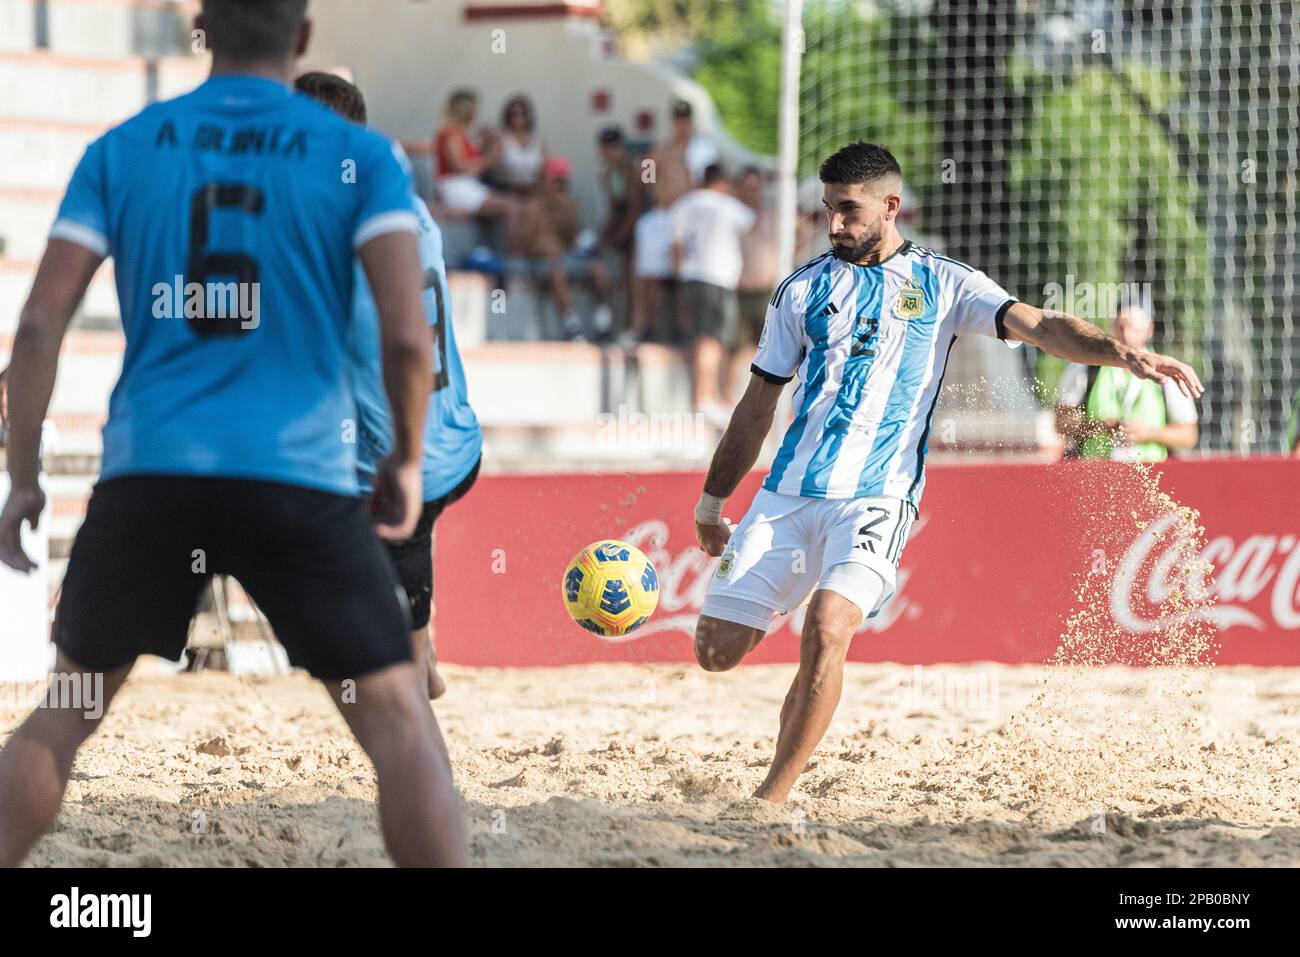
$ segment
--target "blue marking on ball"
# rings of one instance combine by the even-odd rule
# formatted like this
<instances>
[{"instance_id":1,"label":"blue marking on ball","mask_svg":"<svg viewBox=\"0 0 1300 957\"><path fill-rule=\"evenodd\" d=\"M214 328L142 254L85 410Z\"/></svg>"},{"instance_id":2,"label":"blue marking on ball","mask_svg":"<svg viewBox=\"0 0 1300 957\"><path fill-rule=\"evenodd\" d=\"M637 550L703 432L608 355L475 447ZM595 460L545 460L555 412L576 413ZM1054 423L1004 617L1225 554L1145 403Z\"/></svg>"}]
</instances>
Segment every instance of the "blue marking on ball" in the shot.
<instances>
[{"instance_id":1,"label":"blue marking on ball","mask_svg":"<svg viewBox=\"0 0 1300 957\"><path fill-rule=\"evenodd\" d=\"M594 550L594 554L598 562L619 561L627 561L630 557L630 553L628 549L615 543L604 543Z\"/></svg>"},{"instance_id":2,"label":"blue marking on ball","mask_svg":"<svg viewBox=\"0 0 1300 957\"><path fill-rule=\"evenodd\" d=\"M623 582L615 579L606 581L599 605L600 609L606 613L612 615L621 613L631 607L631 599Z\"/></svg>"},{"instance_id":3,"label":"blue marking on ball","mask_svg":"<svg viewBox=\"0 0 1300 957\"><path fill-rule=\"evenodd\" d=\"M565 582L565 592L567 600L570 602L576 601L584 575L582 569L576 566L570 569L566 575Z\"/></svg>"},{"instance_id":4,"label":"blue marking on ball","mask_svg":"<svg viewBox=\"0 0 1300 957\"><path fill-rule=\"evenodd\" d=\"M643 571L641 578L641 583L643 590L647 593L658 591L659 586L656 572L648 562Z\"/></svg>"}]
</instances>

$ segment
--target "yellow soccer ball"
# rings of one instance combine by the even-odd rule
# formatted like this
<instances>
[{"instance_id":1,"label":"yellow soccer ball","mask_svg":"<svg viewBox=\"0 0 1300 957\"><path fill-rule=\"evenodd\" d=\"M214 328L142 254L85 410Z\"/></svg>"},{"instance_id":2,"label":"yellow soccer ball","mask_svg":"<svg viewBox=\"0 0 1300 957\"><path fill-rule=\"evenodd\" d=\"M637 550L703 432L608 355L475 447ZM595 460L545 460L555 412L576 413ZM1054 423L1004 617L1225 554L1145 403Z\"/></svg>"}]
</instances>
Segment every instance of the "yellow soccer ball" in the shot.
<instances>
[{"instance_id":1,"label":"yellow soccer ball","mask_svg":"<svg viewBox=\"0 0 1300 957\"><path fill-rule=\"evenodd\" d=\"M585 548L576 555L565 571L562 583L562 595L566 609L577 624L593 633L606 638L624 637L646 622L656 609L659 595L659 585L656 572L643 552L628 543L615 540L601 540Z\"/></svg>"}]
</instances>

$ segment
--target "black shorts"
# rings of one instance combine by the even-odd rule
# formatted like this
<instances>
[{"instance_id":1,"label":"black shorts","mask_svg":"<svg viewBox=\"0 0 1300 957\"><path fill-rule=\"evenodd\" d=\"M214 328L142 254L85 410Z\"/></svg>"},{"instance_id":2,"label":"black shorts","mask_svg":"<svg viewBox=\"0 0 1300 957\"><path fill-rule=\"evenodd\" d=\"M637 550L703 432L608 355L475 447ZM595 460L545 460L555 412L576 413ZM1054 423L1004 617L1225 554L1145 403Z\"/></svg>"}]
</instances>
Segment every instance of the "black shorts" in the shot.
<instances>
[{"instance_id":1,"label":"black shorts","mask_svg":"<svg viewBox=\"0 0 1300 957\"><path fill-rule=\"evenodd\" d=\"M179 660L198 599L213 573L234 576L266 615L293 663L324 679L355 678L410 657L406 606L400 596L393 567L359 499L275 482L224 478L142 475L101 480L90 498L86 518L74 541L53 630L54 642L73 663L95 671L115 669L146 653Z\"/></svg>"},{"instance_id":2,"label":"black shorts","mask_svg":"<svg viewBox=\"0 0 1300 957\"><path fill-rule=\"evenodd\" d=\"M425 503L415 531L410 539L397 543L385 543L408 602L412 630L422 630L430 622L433 587L433 531L435 522L445 508L465 495L476 481L481 463L480 459L460 483L444 496Z\"/></svg>"},{"instance_id":3,"label":"black shorts","mask_svg":"<svg viewBox=\"0 0 1300 957\"><path fill-rule=\"evenodd\" d=\"M739 319L737 296L734 290L698 280L686 280L681 283L684 313L687 318L687 325L695 338L708 337L715 338L728 350L736 348Z\"/></svg>"}]
</instances>

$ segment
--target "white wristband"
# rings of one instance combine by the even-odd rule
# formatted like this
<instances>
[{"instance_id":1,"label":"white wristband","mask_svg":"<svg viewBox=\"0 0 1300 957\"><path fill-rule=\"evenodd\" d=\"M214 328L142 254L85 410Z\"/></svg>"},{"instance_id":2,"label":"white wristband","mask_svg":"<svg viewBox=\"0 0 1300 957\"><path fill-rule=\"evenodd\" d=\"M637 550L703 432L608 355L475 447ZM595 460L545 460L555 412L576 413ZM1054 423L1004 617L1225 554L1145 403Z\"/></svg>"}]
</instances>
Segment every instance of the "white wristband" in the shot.
<instances>
[{"instance_id":1,"label":"white wristband","mask_svg":"<svg viewBox=\"0 0 1300 957\"><path fill-rule=\"evenodd\" d=\"M697 523L703 525L721 525L722 508L726 499L703 493L695 508L694 518Z\"/></svg>"}]
</instances>

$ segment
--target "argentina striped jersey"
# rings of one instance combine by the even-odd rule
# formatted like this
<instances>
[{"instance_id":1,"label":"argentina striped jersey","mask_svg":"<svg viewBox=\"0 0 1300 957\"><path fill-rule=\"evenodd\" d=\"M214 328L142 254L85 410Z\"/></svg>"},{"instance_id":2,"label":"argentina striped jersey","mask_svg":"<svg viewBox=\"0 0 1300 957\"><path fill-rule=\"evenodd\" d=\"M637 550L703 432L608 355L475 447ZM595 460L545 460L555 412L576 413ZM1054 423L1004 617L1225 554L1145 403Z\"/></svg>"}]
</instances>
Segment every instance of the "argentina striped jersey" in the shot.
<instances>
[{"instance_id":1,"label":"argentina striped jersey","mask_svg":"<svg viewBox=\"0 0 1300 957\"><path fill-rule=\"evenodd\" d=\"M800 267L779 285L770 302L752 371L773 382L787 382L797 375L799 383L793 399L794 416L763 488L776 493L823 499L892 496L918 504L924 485L924 464L930 425L951 348L958 335L976 334L1005 339L1001 320L1015 298L982 272L908 241L881 263L868 267L840 260L830 250Z\"/></svg>"}]
</instances>

